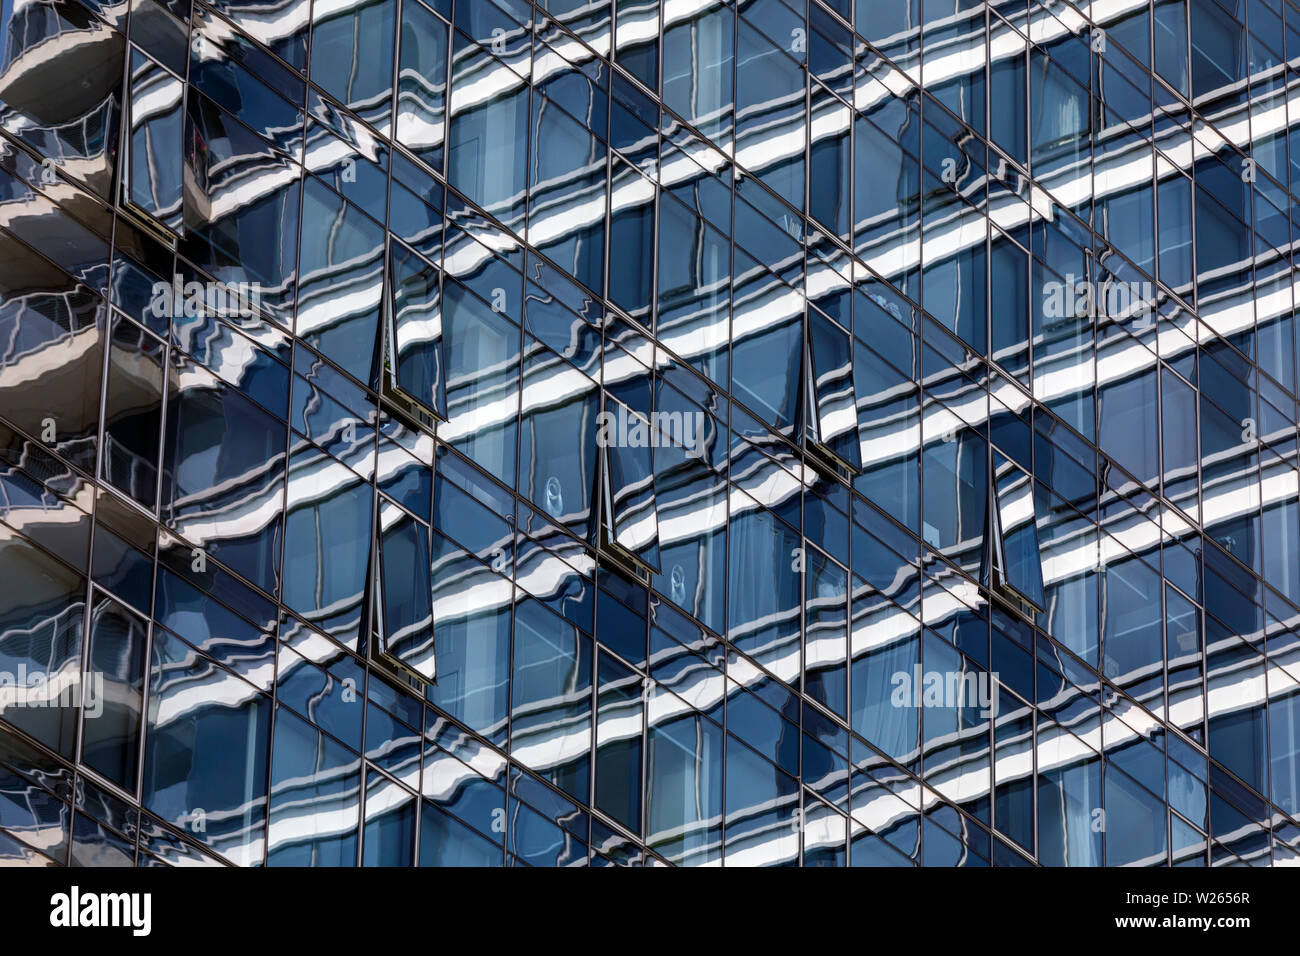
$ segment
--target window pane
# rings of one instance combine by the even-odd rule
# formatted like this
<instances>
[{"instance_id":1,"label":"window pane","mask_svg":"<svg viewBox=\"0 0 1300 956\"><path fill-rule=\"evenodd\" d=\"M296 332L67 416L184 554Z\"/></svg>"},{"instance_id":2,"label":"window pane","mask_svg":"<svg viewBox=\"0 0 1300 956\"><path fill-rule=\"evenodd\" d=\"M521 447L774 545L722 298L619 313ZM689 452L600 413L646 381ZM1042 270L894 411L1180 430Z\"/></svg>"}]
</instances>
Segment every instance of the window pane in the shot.
<instances>
[{"instance_id":1,"label":"window pane","mask_svg":"<svg viewBox=\"0 0 1300 956\"><path fill-rule=\"evenodd\" d=\"M142 707L146 629L144 621L127 611L117 602L101 598L92 613L90 643L90 687L100 702L96 708L88 696L83 729L82 760L128 792L134 793L136 788L137 755Z\"/></svg>"},{"instance_id":2,"label":"window pane","mask_svg":"<svg viewBox=\"0 0 1300 956\"><path fill-rule=\"evenodd\" d=\"M436 532L433 571L433 598L438 678L428 691L431 702L494 743L505 744L510 683L511 583Z\"/></svg>"},{"instance_id":3,"label":"window pane","mask_svg":"<svg viewBox=\"0 0 1300 956\"><path fill-rule=\"evenodd\" d=\"M6 130L47 156L46 167L52 174L56 167L81 180L102 196L110 196L116 164L126 42L122 33L87 15L82 5L64 0L32 9L6 4L0 22L6 42L0 65L0 121ZM93 58L83 55L85 50L95 50Z\"/></svg>"},{"instance_id":4,"label":"window pane","mask_svg":"<svg viewBox=\"0 0 1300 956\"><path fill-rule=\"evenodd\" d=\"M663 38L663 99L666 104L695 125L725 150L731 143L730 116L733 98L734 42L735 27L733 9L715 0L680 17L669 19Z\"/></svg>"},{"instance_id":5,"label":"window pane","mask_svg":"<svg viewBox=\"0 0 1300 956\"><path fill-rule=\"evenodd\" d=\"M512 698L511 753L518 760L579 800L587 800L590 762L592 654L590 638L531 600L517 605L515 631Z\"/></svg>"},{"instance_id":6,"label":"window pane","mask_svg":"<svg viewBox=\"0 0 1300 956\"><path fill-rule=\"evenodd\" d=\"M355 866L360 787L359 758L285 709L276 710L271 779L268 866Z\"/></svg>"},{"instance_id":7,"label":"window pane","mask_svg":"<svg viewBox=\"0 0 1300 956\"><path fill-rule=\"evenodd\" d=\"M398 82L396 138L435 170L442 171L442 153L445 92L447 83L448 27L419 2L407 2L402 5L401 45Z\"/></svg>"},{"instance_id":8,"label":"window pane","mask_svg":"<svg viewBox=\"0 0 1300 956\"><path fill-rule=\"evenodd\" d=\"M812 375L812 396L815 406L809 410L815 430L809 435L838 459L856 471L862 467L858 435L851 344L849 334L815 311L810 309L808 317Z\"/></svg>"},{"instance_id":9,"label":"window pane","mask_svg":"<svg viewBox=\"0 0 1300 956\"><path fill-rule=\"evenodd\" d=\"M591 530L593 495L596 489L598 391L595 382L550 352L536 345L526 357L523 392L525 402L522 419L520 492L551 518L581 538L587 538Z\"/></svg>"},{"instance_id":10,"label":"window pane","mask_svg":"<svg viewBox=\"0 0 1300 956\"><path fill-rule=\"evenodd\" d=\"M1006 583L1022 596L1041 609L1044 605L1042 569L1034 497L1034 481L999 454L994 453L995 476L1003 552L1006 561L1004 571Z\"/></svg>"},{"instance_id":11,"label":"window pane","mask_svg":"<svg viewBox=\"0 0 1300 956\"><path fill-rule=\"evenodd\" d=\"M98 426L96 410L101 386L106 323L102 305L87 290L79 288L74 280L7 234L0 234L0 260L9 266L0 278L0 339L8 344L0 359L0 403L5 419L88 472L94 473ZM38 376L41 384L36 390L30 386Z\"/></svg>"},{"instance_id":12,"label":"window pane","mask_svg":"<svg viewBox=\"0 0 1300 956\"><path fill-rule=\"evenodd\" d=\"M639 676L606 653L599 654L599 677L596 734L595 806L635 833L640 834L643 700L642 681Z\"/></svg>"},{"instance_id":13,"label":"window pane","mask_svg":"<svg viewBox=\"0 0 1300 956\"><path fill-rule=\"evenodd\" d=\"M7 686L0 688L0 717L63 756L71 759L75 746L76 714L82 695L80 659L84 608L84 580L0 523L0 580L7 582L0 596L0 666Z\"/></svg>"},{"instance_id":14,"label":"window pane","mask_svg":"<svg viewBox=\"0 0 1300 956\"><path fill-rule=\"evenodd\" d=\"M156 631L151 661L149 720L145 761L143 802L146 808L236 863L246 865L262 862L265 837L270 701L252 687L165 631Z\"/></svg>"},{"instance_id":15,"label":"window pane","mask_svg":"<svg viewBox=\"0 0 1300 956\"><path fill-rule=\"evenodd\" d=\"M426 680L434 680L435 667L428 529L393 505L384 502L380 509L380 544L382 593L378 652L395 660Z\"/></svg>"},{"instance_id":16,"label":"window pane","mask_svg":"<svg viewBox=\"0 0 1300 956\"><path fill-rule=\"evenodd\" d=\"M285 426L192 362L173 351L173 366L170 371L162 502L163 519L180 534L272 594L277 590L282 519L279 512L283 494ZM253 502L265 503L265 510L249 506Z\"/></svg>"},{"instance_id":17,"label":"window pane","mask_svg":"<svg viewBox=\"0 0 1300 956\"><path fill-rule=\"evenodd\" d=\"M439 436L488 472L513 486L515 478L519 375L520 338L518 327L502 314L496 312L460 284L447 279L442 317L445 340L446 382L448 423L439 429Z\"/></svg>"},{"instance_id":18,"label":"window pane","mask_svg":"<svg viewBox=\"0 0 1300 956\"><path fill-rule=\"evenodd\" d=\"M450 106L450 128L448 138L448 183L509 227L522 231L526 183L527 153L520 145L528 141L529 91L517 74L479 48L466 44L455 50ZM478 89L498 91L484 100Z\"/></svg>"},{"instance_id":19,"label":"window pane","mask_svg":"<svg viewBox=\"0 0 1300 956\"><path fill-rule=\"evenodd\" d=\"M163 367L163 344L134 323L119 317L114 323L110 352L104 411L104 455L102 461L103 477L151 511L156 503L162 419Z\"/></svg>"},{"instance_id":20,"label":"window pane","mask_svg":"<svg viewBox=\"0 0 1300 956\"><path fill-rule=\"evenodd\" d=\"M443 374L443 348L439 271L401 244L393 243L391 249L390 292L389 308L392 324L388 332L394 343L397 384L403 391L444 419L447 414L446 384Z\"/></svg>"},{"instance_id":21,"label":"window pane","mask_svg":"<svg viewBox=\"0 0 1300 956\"><path fill-rule=\"evenodd\" d=\"M285 540L286 569L283 601L314 625L344 644L354 642L362 620L361 608L370 556L372 493L370 485L345 466L315 449L305 448L295 453L290 463Z\"/></svg>"},{"instance_id":22,"label":"window pane","mask_svg":"<svg viewBox=\"0 0 1300 956\"><path fill-rule=\"evenodd\" d=\"M173 230L179 230L181 222L182 101L185 86L180 81L138 51L132 56L128 200Z\"/></svg>"},{"instance_id":23,"label":"window pane","mask_svg":"<svg viewBox=\"0 0 1300 956\"><path fill-rule=\"evenodd\" d=\"M798 210L804 209L805 175L805 73L798 63L742 18L739 29L739 71L737 95L737 161L758 176L779 195ZM666 89L665 100L672 105Z\"/></svg>"},{"instance_id":24,"label":"window pane","mask_svg":"<svg viewBox=\"0 0 1300 956\"><path fill-rule=\"evenodd\" d=\"M531 152L529 220L527 238L554 261L591 289L603 289L604 259L606 150L603 142L544 96L533 95L533 139Z\"/></svg>"},{"instance_id":25,"label":"window pane","mask_svg":"<svg viewBox=\"0 0 1300 956\"><path fill-rule=\"evenodd\" d=\"M188 96L185 136L187 169L184 174L194 185L185 192L184 236L178 248L182 255L221 281L257 283L261 306L288 328L292 324L293 286L298 260L299 178L295 168L263 139L240 124L234 117L202 96Z\"/></svg>"},{"instance_id":26,"label":"window pane","mask_svg":"<svg viewBox=\"0 0 1300 956\"><path fill-rule=\"evenodd\" d=\"M798 681L798 646L800 638L801 572L805 561L801 539L786 525L743 493L732 490L730 509L728 613L728 636L733 643L765 665L776 669L778 678Z\"/></svg>"},{"instance_id":27,"label":"window pane","mask_svg":"<svg viewBox=\"0 0 1300 956\"><path fill-rule=\"evenodd\" d=\"M423 805L420 833L420 866L447 867L473 866L496 867L502 865L502 856L500 848L494 846L485 838L427 801Z\"/></svg>"},{"instance_id":28,"label":"window pane","mask_svg":"<svg viewBox=\"0 0 1300 956\"><path fill-rule=\"evenodd\" d=\"M390 99L393 79L395 32L395 0L353 0L344 4L315 9L311 42L311 79L332 96L356 112L382 134L389 135Z\"/></svg>"},{"instance_id":29,"label":"window pane","mask_svg":"<svg viewBox=\"0 0 1300 956\"><path fill-rule=\"evenodd\" d=\"M602 445L607 470L606 513L602 518L612 543L629 552L656 572L660 569L657 507L652 459L654 443L671 440L673 436L659 433L659 419L653 424L618 403L611 403L618 411L607 411L608 419L602 419L602 430L607 426L610 433Z\"/></svg>"},{"instance_id":30,"label":"window pane","mask_svg":"<svg viewBox=\"0 0 1300 956\"><path fill-rule=\"evenodd\" d=\"M304 191L301 254L295 333L364 384L376 384L383 269L384 235L377 224L314 178L308 177Z\"/></svg>"},{"instance_id":31,"label":"window pane","mask_svg":"<svg viewBox=\"0 0 1300 956\"><path fill-rule=\"evenodd\" d=\"M717 862L721 857L722 730L706 718L685 712L677 698L664 691L653 696L649 712L650 732L648 749L647 842L670 861L682 865L700 865Z\"/></svg>"},{"instance_id":32,"label":"window pane","mask_svg":"<svg viewBox=\"0 0 1300 956\"><path fill-rule=\"evenodd\" d=\"M415 853L416 801L414 795L379 773L372 771L368 775L365 810L365 825L363 845L363 866L413 866Z\"/></svg>"}]
</instances>

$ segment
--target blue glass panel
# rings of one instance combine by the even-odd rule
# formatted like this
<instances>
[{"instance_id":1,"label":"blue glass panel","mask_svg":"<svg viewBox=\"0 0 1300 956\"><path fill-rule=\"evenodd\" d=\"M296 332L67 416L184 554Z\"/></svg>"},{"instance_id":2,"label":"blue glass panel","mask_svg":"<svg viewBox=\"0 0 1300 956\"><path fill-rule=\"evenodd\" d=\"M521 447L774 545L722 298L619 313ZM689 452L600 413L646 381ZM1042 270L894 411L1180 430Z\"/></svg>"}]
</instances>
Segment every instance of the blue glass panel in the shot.
<instances>
[{"instance_id":1,"label":"blue glass panel","mask_svg":"<svg viewBox=\"0 0 1300 956\"><path fill-rule=\"evenodd\" d=\"M856 471L862 467L855 401L851 339L848 333L810 308L808 313L813 405L809 410L814 428L810 433L810 437L831 452L834 457Z\"/></svg>"},{"instance_id":2,"label":"blue glass panel","mask_svg":"<svg viewBox=\"0 0 1300 956\"><path fill-rule=\"evenodd\" d=\"M262 862L265 843L270 700L178 639L163 632L155 633L150 667L149 712L145 757L143 803L152 812L234 862L246 865Z\"/></svg>"},{"instance_id":3,"label":"blue glass panel","mask_svg":"<svg viewBox=\"0 0 1300 956\"><path fill-rule=\"evenodd\" d=\"M533 601L525 601L516 607L511 718L511 753L515 758L578 799L587 798L590 768L592 652L590 639Z\"/></svg>"},{"instance_id":4,"label":"blue glass panel","mask_svg":"<svg viewBox=\"0 0 1300 956\"><path fill-rule=\"evenodd\" d=\"M184 85L138 51L132 57L130 88L129 201L173 229L179 228L181 217L182 104Z\"/></svg>"},{"instance_id":5,"label":"blue glass panel","mask_svg":"<svg viewBox=\"0 0 1300 956\"><path fill-rule=\"evenodd\" d=\"M311 80L383 134L390 133L391 96L393 80L396 25L396 0L353 0L334 7L314 10L311 39Z\"/></svg>"},{"instance_id":6,"label":"blue glass panel","mask_svg":"<svg viewBox=\"0 0 1300 956\"><path fill-rule=\"evenodd\" d=\"M435 671L433 617L428 528L390 504L383 503L379 513L379 542L381 594L377 653L393 659L426 680L433 680Z\"/></svg>"},{"instance_id":7,"label":"blue glass panel","mask_svg":"<svg viewBox=\"0 0 1300 956\"><path fill-rule=\"evenodd\" d=\"M268 866L353 866L357 863L356 828L359 817L360 778L359 758L285 709L276 710L272 758L268 839Z\"/></svg>"},{"instance_id":8,"label":"blue glass panel","mask_svg":"<svg viewBox=\"0 0 1300 956\"><path fill-rule=\"evenodd\" d=\"M369 565L373 492L355 473L322 452L307 448L296 452L290 461L285 536L286 574L283 601L317 627L346 644L362 623L362 602Z\"/></svg>"},{"instance_id":9,"label":"blue glass panel","mask_svg":"<svg viewBox=\"0 0 1300 956\"><path fill-rule=\"evenodd\" d=\"M315 179L310 177L304 189L296 334L363 383L377 385L378 333L382 293L384 238L382 230L365 215Z\"/></svg>"},{"instance_id":10,"label":"blue glass panel","mask_svg":"<svg viewBox=\"0 0 1300 956\"><path fill-rule=\"evenodd\" d=\"M390 331L394 345L397 384L407 394L441 417L447 417L446 381L443 372L444 365L440 278L439 271L399 243L392 246L390 279L392 327Z\"/></svg>"},{"instance_id":11,"label":"blue glass panel","mask_svg":"<svg viewBox=\"0 0 1300 956\"><path fill-rule=\"evenodd\" d=\"M396 139L436 170L441 171L448 54L448 27L417 1L402 5L401 44L398 79Z\"/></svg>"},{"instance_id":12,"label":"blue glass panel","mask_svg":"<svg viewBox=\"0 0 1300 956\"><path fill-rule=\"evenodd\" d=\"M92 611L89 658L89 675L92 689L100 691L98 706L88 700L83 729L82 760L128 792L135 792L138 747L142 709L146 631L145 623L113 600L101 599Z\"/></svg>"}]
</instances>

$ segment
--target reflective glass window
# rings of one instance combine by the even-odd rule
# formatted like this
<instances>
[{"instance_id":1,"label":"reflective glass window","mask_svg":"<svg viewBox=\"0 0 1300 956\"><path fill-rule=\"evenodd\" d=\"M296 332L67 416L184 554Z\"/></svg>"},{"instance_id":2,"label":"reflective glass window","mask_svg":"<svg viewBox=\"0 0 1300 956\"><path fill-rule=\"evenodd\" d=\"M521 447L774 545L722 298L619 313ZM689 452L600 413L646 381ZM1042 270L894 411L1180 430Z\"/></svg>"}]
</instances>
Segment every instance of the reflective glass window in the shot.
<instances>
[{"instance_id":1,"label":"reflective glass window","mask_svg":"<svg viewBox=\"0 0 1300 956\"><path fill-rule=\"evenodd\" d=\"M381 598L378 603L379 619L378 652L397 661L426 680L434 679L435 668L428 528L388 502L382 502L379 511L379 591Z\"/></svg>"}]
</instances>

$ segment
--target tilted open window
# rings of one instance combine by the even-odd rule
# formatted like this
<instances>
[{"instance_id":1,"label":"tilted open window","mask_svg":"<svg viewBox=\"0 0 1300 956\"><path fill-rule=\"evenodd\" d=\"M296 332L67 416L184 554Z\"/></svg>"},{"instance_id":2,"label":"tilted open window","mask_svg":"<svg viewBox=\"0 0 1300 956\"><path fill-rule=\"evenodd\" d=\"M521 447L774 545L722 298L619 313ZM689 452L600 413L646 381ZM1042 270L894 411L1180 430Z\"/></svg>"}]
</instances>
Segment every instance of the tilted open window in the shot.
<instances>
[{"instance_id":1,"label":"tilted open window","mask_svg":"<svg viewBox=\"0 0 1300 956\"><path fill-rule=\"evenodd\" d=\"M391 503L381 499L374 580L375 653L400 669L409 672L424 681L433 681L436 674L433 620L431 558L428 527Z\"/></svg>"},{"instance_id":2,"label":"tilted open window","mask_svg":"<svg viewBox=\"0 0 1300 956\"><path fill-rule=\"evenodd\" d=\"M852 359L852 342L849 333L815 310L809 309L805 340L803 376L804 380L804 447L815 456L856 474L862 470Z\"/></svg>"},{"instance_id":3,"label":"tilted open window","mask_svg":"<svg viewBox=\"0 0 1300 956\"><path fill-rule=\"evenodd\" d=\"M1044 586L1032 479L1002 455L993 452L993 479L990 485L983 580L986 585L1019 605L1027 613L1044 611Z\"/></svg>"},{"instance_id":4,"label":"tilted open window","mask_svg":"<svg viewBox=\"0 0 1300 956\"><path fill-rule=\"evenodd\" d=\"M439 270L402 244L394 241L391 249L387 305L384 388L389 395L407 399L443 420L447 420L447 405Z\"/></svg>"},{"instance_id":5,"label":"tilted open window","mask_svg":"<svg viewBox=\"0 0 1300 956\"><path fill-rule=\"evenodd\" d=\"M667 443L682 445L684 436L692 446L697 437L681 432L676 435L668 424L676 419L652 415L650 420L613 400L607 402L598 435L597 495L599 499L598 546L642 577L650 573L660 573L659 532L655 489L654 456L656 448Z\"/></svg>"}]
</instances>

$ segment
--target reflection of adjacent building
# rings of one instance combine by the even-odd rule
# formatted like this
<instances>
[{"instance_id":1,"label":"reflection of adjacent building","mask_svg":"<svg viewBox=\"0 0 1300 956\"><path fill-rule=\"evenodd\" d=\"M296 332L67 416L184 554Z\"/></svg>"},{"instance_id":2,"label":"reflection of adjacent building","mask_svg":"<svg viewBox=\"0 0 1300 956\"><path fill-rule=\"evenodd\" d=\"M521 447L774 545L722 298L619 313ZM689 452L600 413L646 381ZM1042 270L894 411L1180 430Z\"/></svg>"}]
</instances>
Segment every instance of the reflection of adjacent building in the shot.
<instances>
[{"instance_id":1,"label":"reflection of adjacent building","mask_svg":"<svg viewBox=\"0 0 1300 956\"><path fill-rule=\"evenodd\" d=\"M16 3L8 20L0 72L0 125L40 151L50 162L105 196L112 184L121 106L120 88L125 44L123 36L100 21L78 3ZM63 82L69 76L79 77L78 84Z\"/></svg>"}]
</instances>

